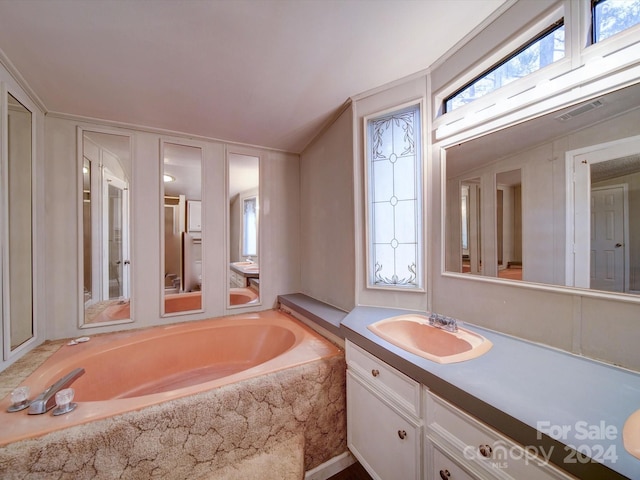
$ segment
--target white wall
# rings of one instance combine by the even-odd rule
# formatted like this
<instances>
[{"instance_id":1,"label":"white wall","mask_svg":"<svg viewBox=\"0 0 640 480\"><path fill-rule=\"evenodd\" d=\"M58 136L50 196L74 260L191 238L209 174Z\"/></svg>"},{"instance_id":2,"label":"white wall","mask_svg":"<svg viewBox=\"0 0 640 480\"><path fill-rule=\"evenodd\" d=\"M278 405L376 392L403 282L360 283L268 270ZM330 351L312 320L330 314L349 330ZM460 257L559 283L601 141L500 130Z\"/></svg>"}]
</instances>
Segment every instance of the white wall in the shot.
<instances>
[{"instance_id":1,"label":"white wall","mask_svg":"<svg viewBox=\"0 0 640 480\"><path fill-rule=\"evenodd\" d=\"M353 159L352 114L351 109L346 109L337 120L302 153L300 169L301 249L301 291L317 299L347 311L354 307L355 293L355 258L353 188Z\"/></svg>"},{"instance_id":2,"label":"white wall","mask_svg":"<svg viewBox=\"0 0 640 480\"><path fill-rule=\"evenodd\" d=\"M79 258L76 177L79 168L76 149L76 127L117 132L113 127L71 119L48 116L46 120L46 209L45 227L47 240L46 255L46 283L47 339L63 338L121 329L136 328L220 316L230 312L227 308L228 241L225 228L228 204L226 197L226 144L204 140L196 142L203 146L203 221L204 227L203 250L203 313L164 317L160 317L162 274L160 270L160 203L160 138L180 144L181 138L164 135L141 129L120 129L121 133L132 134L134 150L131 189L131 309L134 322L118 326L83 329L79 328L78 269ZM300 291L299 262L299 208L298 155L251 148L250 153L261 157L261 190L262 200L261 251L270 253L270 260L261 262L261 291L262 305L251 310L273 308L278 294Z\"/></svg>"}]
</instances>

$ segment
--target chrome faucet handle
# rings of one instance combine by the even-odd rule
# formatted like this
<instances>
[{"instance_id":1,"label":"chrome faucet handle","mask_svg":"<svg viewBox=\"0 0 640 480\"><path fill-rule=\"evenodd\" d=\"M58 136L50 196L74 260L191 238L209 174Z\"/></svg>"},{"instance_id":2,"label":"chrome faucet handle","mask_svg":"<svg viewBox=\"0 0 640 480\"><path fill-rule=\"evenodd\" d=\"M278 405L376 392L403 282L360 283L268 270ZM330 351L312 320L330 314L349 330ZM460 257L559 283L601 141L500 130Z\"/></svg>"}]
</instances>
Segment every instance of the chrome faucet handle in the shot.
<instances>
[{"instance_id":1,"label":"chrome faucet handle","mask_svg":"<svg viewBox=\"0 0 640 480\"><path fill-rule=\"evenodd\" d=\"M457 320L454 318L432 312L428 317L429 325L454 333L458 330L457 324Z\"/></svg>"},{"instance_id":2,"label":"chrome faucet handle","mask_svg":"<svg viewBox=\"0 0 640 480\"><path fill-rule=\"evenodd\" d=\"M68 413L72 411L77 407L77 403L72 402L75 392L73 388L67 388L59 391L55 394L56 407L52 412L54 416L62 415Z\"/></svg>"},{"instance_id":3,"label":"chrome faucet handle","mask_svg":"<svg viewBox=\"0 0 640 480\"><path fill-rule=\"evenodd\" d=\"M23 410L29 406L31 402L28 399L30 391L28 386L22 386L18 387L12 391L11 396L12 405L7 408L7 412L11 413Z\"/></svg>"}]
</instances>

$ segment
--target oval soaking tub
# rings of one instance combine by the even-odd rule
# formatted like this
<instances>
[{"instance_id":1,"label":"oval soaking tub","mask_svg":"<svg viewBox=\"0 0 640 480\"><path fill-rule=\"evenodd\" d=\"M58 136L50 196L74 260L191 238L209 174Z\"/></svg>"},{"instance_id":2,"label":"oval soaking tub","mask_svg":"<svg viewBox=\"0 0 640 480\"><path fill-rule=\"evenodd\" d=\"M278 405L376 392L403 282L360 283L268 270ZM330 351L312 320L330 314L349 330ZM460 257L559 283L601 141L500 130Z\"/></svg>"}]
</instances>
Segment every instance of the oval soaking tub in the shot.
<instances>
[{"instance_id":1,"label":"oval soaking tub","mask_svg":"<svg viewBox=\"0 0 640 480\"><path fill-rule=\"evenodd\" d=\"M40 435L64 428L138 409L166 401L202 392L232 383L339 354L339 349L301 323L275 310L225 317L132 331L93 336L90 341L71 346L64 345L20 384L29 386L31 399L75 368L85 368L85 373L72 384L78 406L73 412L60 416L53 416L51 411L41 415L28 415L26 410L14 413L5 412L11 403L9 394L0 404L0 445Z\"/></svg>"}]
</instances>

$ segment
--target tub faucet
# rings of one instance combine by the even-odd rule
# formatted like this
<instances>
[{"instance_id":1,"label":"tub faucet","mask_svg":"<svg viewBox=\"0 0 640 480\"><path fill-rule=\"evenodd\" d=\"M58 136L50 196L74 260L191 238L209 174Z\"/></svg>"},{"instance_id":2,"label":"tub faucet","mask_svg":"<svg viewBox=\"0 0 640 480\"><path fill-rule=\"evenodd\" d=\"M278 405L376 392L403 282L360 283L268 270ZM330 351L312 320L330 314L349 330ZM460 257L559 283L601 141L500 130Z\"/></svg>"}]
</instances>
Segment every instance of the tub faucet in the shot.
<instances>
[{"instance_id":1,"label":"tub faucet","mask_svg":"<svg viewBox=\"0 0 640 480\"><path fill-rule=\"evenodd\" d=\"M85 373L84 368L77 368L58 380L33 400L29 407L28 414L43 414L45 413L56 405L56 401L55 397L56 393L63 389L67 388L77 379Z\"/></svg>"}]
</instances>

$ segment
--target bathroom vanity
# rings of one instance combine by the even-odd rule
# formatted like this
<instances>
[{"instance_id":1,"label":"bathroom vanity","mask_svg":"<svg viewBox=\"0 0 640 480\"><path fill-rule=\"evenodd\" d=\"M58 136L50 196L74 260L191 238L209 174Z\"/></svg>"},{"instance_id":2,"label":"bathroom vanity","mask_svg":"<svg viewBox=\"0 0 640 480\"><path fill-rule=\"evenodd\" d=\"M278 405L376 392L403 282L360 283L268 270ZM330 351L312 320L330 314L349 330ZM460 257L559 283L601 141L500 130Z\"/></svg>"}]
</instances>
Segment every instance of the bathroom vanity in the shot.
<instances>
[{"instance_id":1,"label":"bathroom vanity","mask_svg":"<svg viewBox=\"0 0 640 480\"><path fill-rule=\"evenodd\" d=\"M576 478L547 463L532 445L526 448L462 410L348 340L346 344L347 370L347 391L348 447L374 478L433 479L471 480L475 478L519 479L530 478L552 480Z\"/></svg>"},{"instance_id":2,"label":"bathroom vanity","mask_svg":"<svg viewBox=\"0 0 640 480\"><path fill-rule=\"evenodd\" d=\"M623 427L628 417L637 410L640 399L640 374L467 324L463 328L483 336L494 345L490 350L477 358L456 363L440 364L404 350L374 334L368 326L383 319L414 312L378 307L357 307L349 313L340 312L302 294L280 296L280 302L346 339L348 448L374 478L379 479L550 479L619 479L640 477L640 461L627 452L623 444Z\"/></svg>"}]
</instances>

